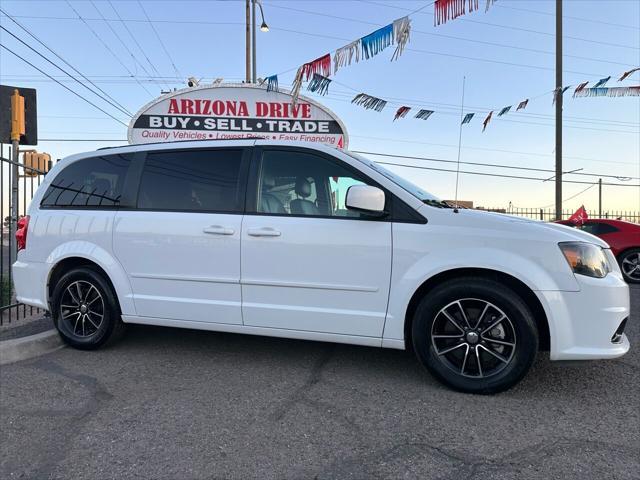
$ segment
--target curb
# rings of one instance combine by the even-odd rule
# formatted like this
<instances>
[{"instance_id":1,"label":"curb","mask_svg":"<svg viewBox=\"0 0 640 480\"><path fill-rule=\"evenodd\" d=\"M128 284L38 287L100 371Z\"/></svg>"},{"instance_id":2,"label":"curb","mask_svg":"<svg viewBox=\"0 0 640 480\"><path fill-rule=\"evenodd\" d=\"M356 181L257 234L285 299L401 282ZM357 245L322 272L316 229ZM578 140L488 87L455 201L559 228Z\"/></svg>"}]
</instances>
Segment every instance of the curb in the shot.
<instances>
[{"instance_id":1,"label":"curb","mask_svg":"<svg viewBox=\"0 0 640 480\"><path fill-rule=\"evenodd\" d=\"M56 329L52 329L47 331L36 334L9 340L0 341L0 365L4 365L28 359L52 352L65 346Z\"/></svg>"}]
</instances>

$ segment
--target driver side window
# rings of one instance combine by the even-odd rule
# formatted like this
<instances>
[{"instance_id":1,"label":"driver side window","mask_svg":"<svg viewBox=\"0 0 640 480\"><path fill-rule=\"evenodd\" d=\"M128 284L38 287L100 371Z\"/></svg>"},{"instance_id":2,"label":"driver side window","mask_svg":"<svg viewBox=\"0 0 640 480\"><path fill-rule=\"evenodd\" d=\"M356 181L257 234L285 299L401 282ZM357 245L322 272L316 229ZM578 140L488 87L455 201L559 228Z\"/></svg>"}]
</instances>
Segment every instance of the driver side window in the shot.
<instances>
[{"instance_id":1,"label":"driver side window","mask_svg":"<svg viewBox=\"0 0 640 480\"><path fill-rule=\"evenodd\" d=\"M257 212L283 215L361 218L364 214L346 208L345 202L347 190L350 186L367 184L362 177L348 170L338 163L314 154L296 151L285 151L267 150L263 154L258 181Z\"/></svg>"}]
</instances>

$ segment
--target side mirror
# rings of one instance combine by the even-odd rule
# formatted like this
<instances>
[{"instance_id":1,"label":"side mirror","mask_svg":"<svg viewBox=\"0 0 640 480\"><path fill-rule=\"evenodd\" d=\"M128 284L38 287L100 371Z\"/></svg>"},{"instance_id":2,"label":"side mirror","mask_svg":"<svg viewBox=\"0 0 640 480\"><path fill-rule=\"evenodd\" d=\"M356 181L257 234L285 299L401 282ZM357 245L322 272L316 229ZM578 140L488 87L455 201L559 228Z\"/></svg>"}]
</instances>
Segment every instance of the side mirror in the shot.
<instances>
[{"instance_id":1,"label":"side mirror","mask_svg":"<svg viewBox=\"0 0 640 480\"><path fill-rule=\"evenodd\" d=\"M385 214L384 208L385 206L385 193L379 188L374 186L362 185L352 185L347 191L346 199L345 203L347 208L353 210L363 212L372 215L376 215L380 216Z\"/></svg>"}]
</instances>

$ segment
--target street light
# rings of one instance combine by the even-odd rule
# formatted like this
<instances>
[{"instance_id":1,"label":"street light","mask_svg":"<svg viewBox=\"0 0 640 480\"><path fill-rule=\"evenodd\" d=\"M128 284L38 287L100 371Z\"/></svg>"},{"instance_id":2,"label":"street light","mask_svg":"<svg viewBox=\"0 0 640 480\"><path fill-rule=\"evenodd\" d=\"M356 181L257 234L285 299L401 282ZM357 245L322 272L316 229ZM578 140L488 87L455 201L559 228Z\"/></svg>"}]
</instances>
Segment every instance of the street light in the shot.
<instances>
[{"instance_id":1,"label":"street light","mask_svg":"<svg viewBox=\"0 0 640 480\"><path fill-rule=\"evenodd\" d=\"M260 10L262 21L260 28L260 30L264 32L268 32L269 31L269 27L266 22L264 16L264 14L261 0L254 0L254 4L257 3L260 8ZM254 16L254 25L255 23L255 14Z\"/></svg>"}]
</instances>

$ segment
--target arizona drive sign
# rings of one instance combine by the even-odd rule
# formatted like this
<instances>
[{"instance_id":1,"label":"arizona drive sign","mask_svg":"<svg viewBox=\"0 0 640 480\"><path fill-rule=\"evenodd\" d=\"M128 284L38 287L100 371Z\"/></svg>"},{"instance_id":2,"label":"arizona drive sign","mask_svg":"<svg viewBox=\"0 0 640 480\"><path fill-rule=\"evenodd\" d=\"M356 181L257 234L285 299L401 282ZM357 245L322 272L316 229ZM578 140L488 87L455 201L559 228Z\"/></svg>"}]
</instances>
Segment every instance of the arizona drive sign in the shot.
<instances>
[{"instance_id":1,"label":"arizona drive sign","mask_svg":"<svg viewBox=\"0 0 640 480\"><path fill-rule=\"evenodd\" d=\"M290 94L277 91L267 92L265 87L253 85L223 85L217 86L203 86L184 89L166 94L144 106L131 120L128 131L128 142L133 144L185 140L197 140L260 137L270 139L318 142L342 148L347 148L348 138L343 122L328 109L310 99L300 96L294 106Z\"/></svg>"}]
</instances>

